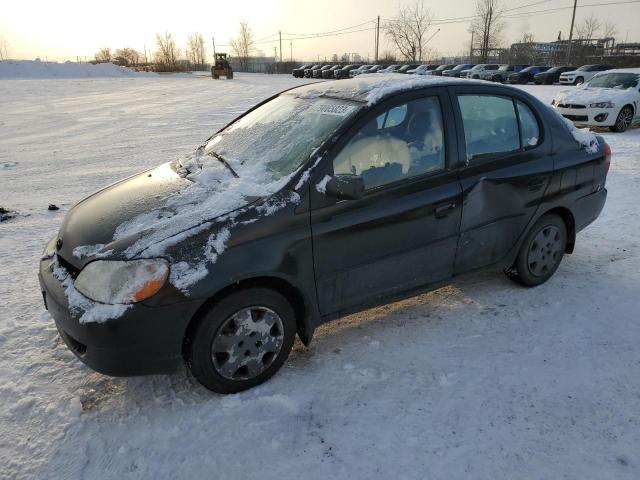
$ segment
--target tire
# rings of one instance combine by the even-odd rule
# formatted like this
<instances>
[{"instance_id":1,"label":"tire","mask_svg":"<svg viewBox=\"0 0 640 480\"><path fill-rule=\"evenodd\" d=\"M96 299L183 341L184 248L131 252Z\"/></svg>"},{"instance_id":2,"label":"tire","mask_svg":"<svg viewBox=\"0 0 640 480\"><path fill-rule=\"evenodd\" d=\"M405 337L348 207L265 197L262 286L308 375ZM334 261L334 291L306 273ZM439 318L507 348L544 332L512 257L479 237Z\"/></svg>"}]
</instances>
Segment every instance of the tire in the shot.
<instances>
[{"instance_id":1,"label":"tire","mask_svg":"<svg viewBox=\"0 0 640 480\"><path fill-rule=\"evenodd\" d=\"M270 289L256 287L241 290L229 295L208 309L200 319L187 340L186 359L189 369L201 384L213 392L225 394L239 392L261 384L273 376L281 367L287 358L293 345L296 329L296 323L294 311L285 297Z\"/></svg>"},{"instance_id":2,"label":"tire","mask_svg":"<svg viewBox=\"0 0 640 480\"><path fill-rule=\"evenodd\" d=\"M574 82L574 85L579 86L577 85L581 85L585 82L584 81L583 77L577 77Z\"/></svg>"},{"instance_id":3,"label":"tire","mask_svg":"<svg viewBox=\"0 0 640 480\"><path fill-rule=\"evenodd\" d=\"M493 76L492 81L495 82L501 82L501 77L497 75L495 76Z\"/></svg>"},{"instance_id":4,"label":"tire","mask_svg":"<svg viewBox=\"0 0 640 480\"><path fill-rule=\"evenodd\" d=\"M614 132L621 133L627 130L631 126L633 119L633 110L631 106L625 105L620 111L617 117L616 122L613 126L610 127L610 130Z\"/></svg>"},{"instance_id":5,"label":"tire","mask_svg":"<svg viewBox=\"0 0 640 480\"><path fill-rule=\"evenodd\" d=\"M230 73L227 77L227 79L233 79L233 73Z\"/></svg>"},{"instance_id":6,"label":"tire","mask_svg":"<svg viewBox=\"0 0 640 480\"><path fill-rule=\"evenodd\" d=\"M561 217L555 214L546 214L538 220L526 235L514 264L511 268L504 270L507 277L527 287L533 287L545 283L555 272L560 264L566 248L567 236L567 228Z\"/></svg>"}]
</instances>

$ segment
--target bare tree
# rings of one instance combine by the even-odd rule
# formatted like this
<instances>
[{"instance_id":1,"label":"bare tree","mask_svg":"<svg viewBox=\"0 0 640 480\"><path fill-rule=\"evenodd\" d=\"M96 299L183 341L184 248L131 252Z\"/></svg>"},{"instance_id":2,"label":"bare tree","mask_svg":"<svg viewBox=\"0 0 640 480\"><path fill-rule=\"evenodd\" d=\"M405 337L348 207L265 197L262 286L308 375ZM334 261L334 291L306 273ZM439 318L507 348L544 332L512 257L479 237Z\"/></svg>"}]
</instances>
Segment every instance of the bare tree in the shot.
<instances>
[{"instance_id":1,"label":"bare tree","mask_svg":"<svg viewBox=\"0 0 640 480\"><path fill-rule=\"evenodd\" d=\"M513 63L526 64L533 64L537 63L535 49L533 44L534 42L534 35L526 31L519 42L512 45L510 53Z\"/></svg>"},{"instance_id":2,"label":"bare tree","mask_svg":"<svg viewBox=\"0 0 640 480\"><path fill-rule=\"evenodd\" d=\"M126 47L124 48L116 49L114 53L114 59L119 63L125 66L136 66L139 62L141 55L138 51L132 48Z\"/></svg>"},{"instance_id":3,"label":"bare tree","mask_svg":"<svg viewBox=\"0 0 640 480\"><path fill-rule=\"evenodd\" d=\"M386 36L394 45L404 59L412 61L421 61L425 52L426 42L426 35L431 26L433 19L433 15L429 9L424 5L424 0L417 0L414 4L401 6L397 16L387 21L384 27Z\"/></svg>"},{"instance_id":4,"label":"bare tree","mask_svg":"<svg viewBox=\"0 0 640 480\"><path fill-rule=\"evenodd\" d=\"M171 33L165 31L165 34L156 34L156 45L158 49L155 53L156 61L163 70L175 71L179 54L179 50L173 38Z\"/></svg>"},{"instance_id":5,"label":"bare tree","mask_svg":"<svg viewBox=\"0 0 640 480\"><path fill-rule=\"evenodd\" d=\"M383 63L389 63L397 61L397 57L395 53L387 50L383 52L379 58L379 60Z\"/></svg>"},{"instance_id":6,"label":"bare tree","mask_svg":"<svg viewBox=\"0 0 640 480\"><path fill-rule=\"evenodd\" d=\"M603 38L611 38L615 39L618 33L617 29L616 24L608 20L603 23L602 28L602 34Z\"/></svg>"},{"instance_id":7,"label":"bare tree","mask_svg":"<svg viewBox=\"0 0 640 480\"><path fill-rule=\"evenodd\" d=\"M253 34L251 29L249 26L247 21L240 21L240 28L238 36L230 40L230 44L234 55L238 58L241 68L246 70L248 66L248 59L253 49L254 43Z\"/></svg>"},{"instance_id":8,"label":"bare tree","mask_svg":"<svg viewBox=\"0 0 640 480\"><path fill-rule=\"evenodd\" d=\"M475 44L480 53L479 56L481 62L486 62L491 50L499 47L501 40L501 33L505 25L503 20L504 8L500 0L476 0L475 16L470 25L469 30L473 35Z\"/></svg>"},{"instance_id":9,"label":"bare tree","mask_svg":"<svg viewBox=\"0 0 640 480\"><path fill-rule=\"evenodd\" d=\"M8 60L10 53L10 45L8 40L2 35L0 35L0 61L4 60Z\"/></svg>"},{"instance_id":10,"label":"bare tree","mask_svg":"<svg viewBox=\"0 0 640 480\"><path fill-rule=\"evenodd\" d=\"M111 62L112 58L110 47L101 47L95 55L95 60L100 63Z\"/></svg>"},{"instance_id":11,"label":"bare tree","mask_svg":"<svg viewBox=\"0 0 640 480\"><path fill-rule=\"evenodd\" d=\"M187 55L192 64L197 65L203 65L205 62L206 51L204 38L201 33L194 33L188 37L187 42Z\"/></svg>"},{"instance_id":12,"label":"bare tree","mask_svg":"<svg viewBox=\"0 0 640 480\"><path fill-rule=\"evenodd\" d=\"M594 39L597 35L601 27L600 20L592 13L589 17L585 18L576 28L576 32L578 39L588 42Z\"/></svg>"}]
</instances>

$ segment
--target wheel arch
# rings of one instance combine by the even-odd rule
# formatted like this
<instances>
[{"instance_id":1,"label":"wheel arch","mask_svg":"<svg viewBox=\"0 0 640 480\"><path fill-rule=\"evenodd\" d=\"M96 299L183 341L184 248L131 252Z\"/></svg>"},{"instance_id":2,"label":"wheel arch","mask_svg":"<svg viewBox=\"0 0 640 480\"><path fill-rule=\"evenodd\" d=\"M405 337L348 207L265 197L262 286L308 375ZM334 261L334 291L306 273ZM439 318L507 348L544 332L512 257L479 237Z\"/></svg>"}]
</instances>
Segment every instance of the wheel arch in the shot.
<instances>
[{"instance_id":1,"label":"wheel arch","mask_svg":"<svg viewBox=\"0 0 640 480\"><path fill-rule=\"evenodd\" d=\"M633 104L631 103L627 103L621 107L620 111L627 107L631 108L632 111L635 116L636 110Z\"/></svg>"},{"instance_id":2,"label":"wheel arch","mask_svg":"<svg viewBox=\"0 0 640 480\"><path fill-rule=\"evenodd\" d=\"M266 275L243 278L220 289L207 299L203 303L189 321L182 340L183 357L187 352L192 334L199 322L210 308L231 294L248 288L257 287L267 288L275 291L285 297L291 305L295 312L297 334L304 344L308 345L312 338L314 330L311 319L313 306L307 301L303 292L289 281L281 277Z\"/></svg>"}]
</instances>

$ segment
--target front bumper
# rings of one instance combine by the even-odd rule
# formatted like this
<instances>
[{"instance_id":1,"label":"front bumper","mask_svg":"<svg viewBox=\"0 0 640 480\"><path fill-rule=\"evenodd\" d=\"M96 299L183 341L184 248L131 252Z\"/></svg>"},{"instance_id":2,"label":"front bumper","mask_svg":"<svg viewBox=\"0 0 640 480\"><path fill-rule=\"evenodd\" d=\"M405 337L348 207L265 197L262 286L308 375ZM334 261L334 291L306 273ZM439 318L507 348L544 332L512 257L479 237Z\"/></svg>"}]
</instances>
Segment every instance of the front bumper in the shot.
<instances>
[{"instance_id":1,"label":"front bumper","mask_svg":"<svg viewBox=\"0 0 640 480\"><path fill-rule=\"evenodd\" d=\"M562 77L562 75L559 79L559 83L561 84L568 85L573 85L573 84L575 81L575 77Z\"/></svg>"},{"instance_id":2,"label":"front bumper","mask_svg":"<svg viewBox=\"0 0 640 480\"><path fill-rule=\"evenodd\" d=\"M95 371L112 376L125 376L170 373L174 372L182 362L182 346L185 332L189 322L201 304L198 300L161 306L148 306L143 302L135 304L120 317L101 323L90 323L82 324L78 321L83 312L70 311L63 285L53 276L53 264L55 260L51 258L40 261L39 279L45 306L54 319L57 328L62 338L73 353L84 363Z\"/></svg>"},{"instance_id":3,"label":"front bumper","mask_svg":"<svg viewBox=\"0 0 640 480\"><path fill-rule=\"evenodd\" d=\"M556 110L564 117L578 125L593 126L598 126L605 127L614 125L616 120L616 108L568 108L556 107Z\"/></svg>"}]
</instances>

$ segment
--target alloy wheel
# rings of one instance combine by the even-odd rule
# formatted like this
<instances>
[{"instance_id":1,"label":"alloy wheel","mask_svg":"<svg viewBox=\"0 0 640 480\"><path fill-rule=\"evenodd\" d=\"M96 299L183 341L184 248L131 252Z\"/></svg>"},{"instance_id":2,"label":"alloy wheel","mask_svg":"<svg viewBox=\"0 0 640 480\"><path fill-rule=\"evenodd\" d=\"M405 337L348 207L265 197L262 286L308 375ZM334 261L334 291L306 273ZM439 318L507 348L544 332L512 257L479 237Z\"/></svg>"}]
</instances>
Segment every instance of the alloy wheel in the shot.
<instances>
[{"instance_id":1,"label":"alloy wheel","mask_svg":"<svg viewBox=\"0 0 640 480\"><path fill-rule=\"evenodd\" d=\"M542 228L536 235L530 245L527 260L527 265L531 274L538 277L542 277L555 269L562 257L562 235L559 229L553 225L549 225Z\"/></svg>"},{"instance_id":2,"label":"alloy wheel","mask_svg":"<svg viewBox=\"0 0 640 480\"><path fill-rule=\"evenodd\" d=\"M627 130L631 124L633 116L633 113L629 107L624 107L620 112L617 119L616 124L616 128L618 132L623 132Z\"/></svg>"},{"instance_id":3,"label":"alloy wheel","mask_svg":"<svg viewBox=\"0 0 640 480\"><path fill-rule=\"evenodd\" d=\"M242 309L231 315L222 325L213 340L211 350L211 355L214 367L221 376L230 380L245 380L253 378L265 371L273 362L278 355L284 342L284 329L282 320L276 312L264 306L253 306Z\"/></svg>"}]
</instances>

